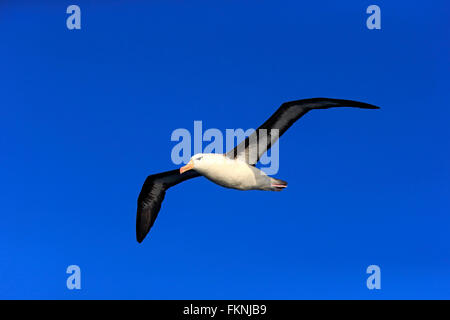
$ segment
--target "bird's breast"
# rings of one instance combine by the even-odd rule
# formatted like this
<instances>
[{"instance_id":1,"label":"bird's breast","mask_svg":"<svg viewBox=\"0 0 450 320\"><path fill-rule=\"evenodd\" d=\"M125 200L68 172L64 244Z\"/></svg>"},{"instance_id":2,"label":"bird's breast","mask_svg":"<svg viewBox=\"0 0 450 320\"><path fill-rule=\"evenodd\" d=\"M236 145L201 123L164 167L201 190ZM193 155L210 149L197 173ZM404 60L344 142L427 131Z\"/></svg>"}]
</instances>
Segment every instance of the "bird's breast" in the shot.
<instances>
[{"instance_id":1,"label":"bird's breast","mask_svg":"<svg viewBox=\"0 0 450 320\"><path fill-rule=\"evenodd\" d=\"M243 190L259 189L261 179L265 179L266 176L259 170L242 161L232 160L224 161L219 164L213 164L208 167L203 169L200 173L213 182L224 187Z\"/></svg>"}]
</instances>

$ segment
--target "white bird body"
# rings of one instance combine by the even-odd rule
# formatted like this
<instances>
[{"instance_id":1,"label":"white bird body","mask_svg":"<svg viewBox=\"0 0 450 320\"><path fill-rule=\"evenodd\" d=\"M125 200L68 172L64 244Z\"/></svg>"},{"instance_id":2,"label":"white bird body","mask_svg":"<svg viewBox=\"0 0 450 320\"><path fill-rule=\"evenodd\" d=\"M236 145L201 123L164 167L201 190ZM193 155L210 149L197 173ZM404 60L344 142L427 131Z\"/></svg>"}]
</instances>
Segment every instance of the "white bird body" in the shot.
<instances>
[{"instance_id":1,"label":"white bird body","mask_svg":"<svg viewBox=\"0 0 450 320\"><path fill-rule=\"evenodd\" d=\"M201 174L211 181L223 187L241 190L274 190L274 186L271 184L277 184L279 189L283 183L268 176L264 172L253 166L252 166L245 162L237 159L231 159L222 154L197 154L192 157L193 169Z\"/></svg>"},{"instance_id":2,"label":"white bird body","mask_svg":"<svg viewBox=\"0 0 450 320\"><path fill-rule=\"evenodd\" d=\"M193 169L211 181L223 187L241 190L258 190L279 191L287 186L287 182L270 177L262 171L255 167L239 159L231 159L222 154L196 154L191 159L191 161L179 172L184 172L188 170Z\"/></svg>"}]
</instances>

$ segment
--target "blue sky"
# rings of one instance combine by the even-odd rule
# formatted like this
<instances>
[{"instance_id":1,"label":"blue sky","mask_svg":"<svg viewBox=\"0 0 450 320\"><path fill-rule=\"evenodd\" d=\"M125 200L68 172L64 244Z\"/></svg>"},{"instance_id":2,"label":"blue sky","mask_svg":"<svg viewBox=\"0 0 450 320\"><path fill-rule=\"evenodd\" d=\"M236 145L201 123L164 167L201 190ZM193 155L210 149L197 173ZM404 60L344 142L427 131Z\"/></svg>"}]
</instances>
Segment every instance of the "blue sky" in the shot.
<instances>
[{"instance_id":1,"label":"blue sky","mask_svg":"<svg viewBox=\"0 0 450 320\"><path fill-rule=\"evenodd\" d=\"M0 298L51 299L141 298L158 299L341 299L450 298L449 171L449 42L448 3L444 1L344 1L79 1L74 2L56 1L2 1L0 5L0 146L2 153L0 160ZM179 128L193 129L193 120L203 120L203 128L254 128L267 119L283 101L321 96L359 100L381 106L379 111L350 109L320 110L306 115L283 136L280 143L280 169L276 177L290 182L288 189L280 193L228 191L200 177L168 191L156 224L142 244L135 242L136 199L146 175L176 168L170 159L172 130ZM81 266L82 290L66 289L66 267L73 264ZM365 9L372 4L380 5L382 30L367 30ZM365 269L373 263L381 267L381 290L367 290ZM82 30L66 29L66 7L71 4L80 5Z\"/></svg>"}]
</instances>

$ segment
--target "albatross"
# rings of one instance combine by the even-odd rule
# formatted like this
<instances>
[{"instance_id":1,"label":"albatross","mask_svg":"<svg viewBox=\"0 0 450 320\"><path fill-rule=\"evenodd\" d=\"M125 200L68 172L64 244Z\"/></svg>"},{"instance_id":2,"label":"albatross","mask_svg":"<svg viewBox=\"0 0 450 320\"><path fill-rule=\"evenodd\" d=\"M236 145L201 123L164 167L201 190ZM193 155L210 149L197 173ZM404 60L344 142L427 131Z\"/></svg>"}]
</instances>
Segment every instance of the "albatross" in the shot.
<instances>
[{"instance_id":1,"label":"albatross","mask_svg":"<svg viewBox=\"0 0 450 320\"><path fill-rule=\"evenodd\" d=\"M280 191L287 187L287 182L269 176L255 166L263 154L299 119L311 110L339 107L350 107L366 109L379 109L379 107L366 103L351 100L324 98L311 98L283 103L269 119L233 149L224 154L195 154L187 164L179 169L164 172L147 176L137 200L136 238L139 243L143 241L153 225L161 208L167 189L187 180L201 176L223 187L241 190L253 190Z\"/></svg>"}]
</instances>

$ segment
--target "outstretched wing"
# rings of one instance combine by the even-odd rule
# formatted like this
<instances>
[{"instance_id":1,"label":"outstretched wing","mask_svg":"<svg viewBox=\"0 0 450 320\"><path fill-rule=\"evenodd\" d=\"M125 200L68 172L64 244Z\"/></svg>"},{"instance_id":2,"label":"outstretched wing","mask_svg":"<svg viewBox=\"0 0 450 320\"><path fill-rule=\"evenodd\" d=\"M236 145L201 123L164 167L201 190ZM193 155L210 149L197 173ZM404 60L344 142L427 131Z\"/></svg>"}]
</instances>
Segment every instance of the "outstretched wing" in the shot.
<instances>
[{"instance_id":1,"label":"outstretched wing","mask_svg":"<svg viewBox=\"0 0 450 320\"><path fill-rule=\"evenodd\" d=\"M370 104L349 100L324 98L311 98L283 103L275 113L263 124L254 132L237 146L226 154L229 158L242 160L253 165L257 163L261 157L287 130L291 126L307 112L314 109L326 109L336 107L353 107L367 109L378 109L380 108Z\"/></svg>"},{"instance_id":2,"label":"outstretched wing","mask_svg":"<svg viewBox=\"0 0 450 320\"><path fill-rule=\"evenodd\" d=\"M162 202L165 196L166 190L171 187L186 180L199 176L200 174L193 170L188 171L182 174L179 173L179 170L173 170L148 176L144 183L138 198L136 225L136 237L138 242L141 243L153 225L160 210Z\"/></svg>"}]
</instances>

